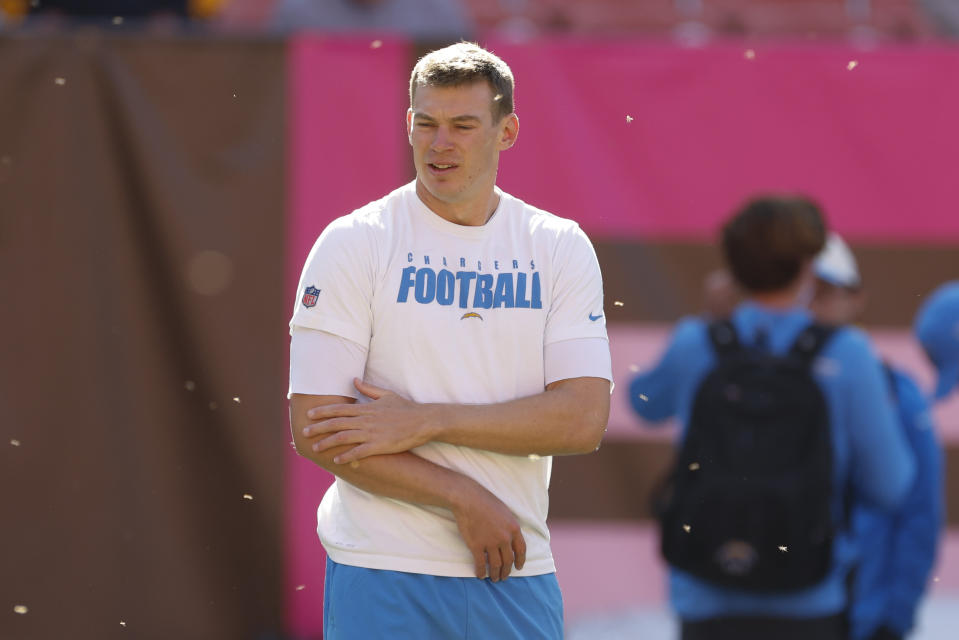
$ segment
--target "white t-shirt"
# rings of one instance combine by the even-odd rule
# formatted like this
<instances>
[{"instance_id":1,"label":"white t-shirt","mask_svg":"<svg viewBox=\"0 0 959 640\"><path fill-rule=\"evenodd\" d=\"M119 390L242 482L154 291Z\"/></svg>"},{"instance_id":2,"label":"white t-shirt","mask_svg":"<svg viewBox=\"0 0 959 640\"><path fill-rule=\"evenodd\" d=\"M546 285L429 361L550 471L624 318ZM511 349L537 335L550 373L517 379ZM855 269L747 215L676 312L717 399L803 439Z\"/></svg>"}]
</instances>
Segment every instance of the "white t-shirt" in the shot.
<instances>
[{"instance_id":1,"label":"white t-shirt","mask_svg":"<svg viewBox=\"0 0 959 640\"><path fill-rule=\"evenodd\" d=\"M317 240L304 267L291 326L331 333L367 349L364 380L418 402L489 404L537 394L553 379L588 376L612 380L599 267L591 243L576 223L537 209L497 189L500 200L496 212L484 226L471 227L450 223L429 210L416 195L414 182L330 224ZM448 510L376 496L337 478L318 508L318 534L332 560L342 564L445 576L473 576L473 560ZM527 546L527 563L517 576L554 572L546 523L551 457L515 456L435 442L415 449L414 454L473 478L504 502L519 520ZM351 374L331 375L329 388L299 389L291 378L291 392L340 395ZM580 361L572 363L568 355L553 366L562 373L546 371L544 353L564 342L577 348L564 350Z\"/></svg>"}]
</instances>

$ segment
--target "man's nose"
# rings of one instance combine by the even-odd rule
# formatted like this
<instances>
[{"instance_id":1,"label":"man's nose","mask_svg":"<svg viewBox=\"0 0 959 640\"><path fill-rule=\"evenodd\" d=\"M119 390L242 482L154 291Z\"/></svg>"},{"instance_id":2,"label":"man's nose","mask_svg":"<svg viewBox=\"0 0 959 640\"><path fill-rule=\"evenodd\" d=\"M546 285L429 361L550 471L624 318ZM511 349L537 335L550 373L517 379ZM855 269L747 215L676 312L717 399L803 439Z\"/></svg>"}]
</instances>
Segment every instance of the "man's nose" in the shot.
<instances>
[{"instance_id":1,"label":"man's nose","mask_svg":"<svg viewBox=\"0 0 959 640\"><path fill-rule=\"evenodd\" d=\"M443 126L437 126L431 144L431 150L438 151L447 150L452 147L452 140L448 128Z\"/></svg>"}]
</instances>

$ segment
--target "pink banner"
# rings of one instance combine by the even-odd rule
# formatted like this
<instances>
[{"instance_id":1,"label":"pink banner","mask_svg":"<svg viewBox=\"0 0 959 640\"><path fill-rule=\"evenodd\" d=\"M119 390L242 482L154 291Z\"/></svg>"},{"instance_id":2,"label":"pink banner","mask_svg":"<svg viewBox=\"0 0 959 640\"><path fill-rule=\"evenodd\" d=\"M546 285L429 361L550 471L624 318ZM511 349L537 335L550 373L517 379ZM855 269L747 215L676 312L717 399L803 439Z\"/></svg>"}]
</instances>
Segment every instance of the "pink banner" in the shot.
<instances>
[{"instance_id":1,"label":"pink banner","mask_svg":"<svg viewBox=\"0 0 959 640\"><path fill-rule=\"evenodd\" d=\"M380 197L406 181L405 167L409 166L404 117L408 102L409 53L406 44L372 36L368 39L353 38L349 40L307 37L293 41L289 55L289 161L290 191L286 279L289 310L293 307L300 270L317 236L330 221ZM316 534L316 509L333 476L290 451L288 460L286 572L284 586L287 631L297 637L320 637L322 632L322 602L325 555Z\"/></svg>"},{"instance_id":2,"label":"pink banner","mask_svg":"<svg viewBox=\"0 0 959 640\"><path fill-rule=\"evenodd\" d=\"M755 192L787 190L809 193L823 204L833 227L859 241L959 243L959 181L955 177L959 146L959 82L952 81L959 66L959 48L883 48L867 51L839 45L717 45L691 50L667 44L552 41L521 44L486 42L511 65L517 80L516 104L522 127L517 145L503 156L499 184L527 201L582 223L587 232L605 237L711 238L729 211Z\"/></svg>"}]
</instances>

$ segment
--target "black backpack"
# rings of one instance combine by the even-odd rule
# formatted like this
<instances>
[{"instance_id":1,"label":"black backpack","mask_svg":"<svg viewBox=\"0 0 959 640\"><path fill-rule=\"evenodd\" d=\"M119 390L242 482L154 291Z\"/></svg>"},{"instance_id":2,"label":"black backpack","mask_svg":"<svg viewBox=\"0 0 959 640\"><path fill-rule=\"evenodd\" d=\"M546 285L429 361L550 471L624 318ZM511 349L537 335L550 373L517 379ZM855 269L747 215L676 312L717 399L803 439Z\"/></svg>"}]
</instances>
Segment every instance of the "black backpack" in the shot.
<instances>
[{"instance_id":1,"label":"black backpack","mask_svg":"<svg viewBox=\"0 0 959 640\"><path fill-rule=\"evenodd\" d=\"M731 322L723 321L710 325L709 333L719 364L708 373L695 394L690 420L677 462L658 500L662 553L670 565L719 586L751 591L784 592L811 586L825 578L832 564L832 543L837 530L831 512L833 460L828 406L811 372L811 363L832 334L833 328L812 324L801 332L788 354L778 355L742 345Z\"/></svg>"}]
</instances>

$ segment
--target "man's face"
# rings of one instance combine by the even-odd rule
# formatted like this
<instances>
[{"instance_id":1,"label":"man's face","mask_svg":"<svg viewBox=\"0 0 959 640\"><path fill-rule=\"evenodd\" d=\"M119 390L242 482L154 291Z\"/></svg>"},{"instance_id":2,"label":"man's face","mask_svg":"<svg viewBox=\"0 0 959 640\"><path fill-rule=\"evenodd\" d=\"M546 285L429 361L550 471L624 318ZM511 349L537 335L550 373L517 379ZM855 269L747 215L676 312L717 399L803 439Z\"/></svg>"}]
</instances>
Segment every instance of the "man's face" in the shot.
<instances>
[{"instance_id":1,"label":"man's face","mask_svg":"<svg viewBox=\"0 0 959 640\"><path fill-rule=\"evenodd\" d=\"M704 309L707 314L715 318L724 318L730 316L736 307L743 300L744 295L728 270L720 268L710 272L703 281Z\"/></svg>"},{"instance_id":2,"label":"man's face","mask_svg":"<svg viewBox=\"0 0 959 640\"><path fill-rule=\"evenodd\" d=\"M506 116L494 123L492 114L494 98L490 85L485 80L453 87L417 86L413 104L407 115L408 133L418 180L431 196L447 204L462 204L478 197L487 197L495 183L499 152L512 146L518 131L518 121L515 115Z\"/></svg>"},{"instance_id":3,"label":"man's face","mask_svg":"<svg viewBox=\"0 0 959 640\"><path fill-rule=\"evenodd\" d=\"M817 278L815 294L809 306L817 321L832 325L842 325L854 323L860 315L865 305L865 299L863 291L836 286L825 282Z\"/></svg>"}]
</instances>

